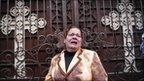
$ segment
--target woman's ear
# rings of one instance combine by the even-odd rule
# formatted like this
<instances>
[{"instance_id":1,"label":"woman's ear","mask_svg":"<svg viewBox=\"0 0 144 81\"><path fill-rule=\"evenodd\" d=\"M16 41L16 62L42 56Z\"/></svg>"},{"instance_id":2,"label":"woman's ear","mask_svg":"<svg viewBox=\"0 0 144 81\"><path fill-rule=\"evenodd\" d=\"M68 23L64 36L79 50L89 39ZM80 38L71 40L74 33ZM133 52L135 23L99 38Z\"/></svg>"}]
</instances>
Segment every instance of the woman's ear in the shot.
<instances>
[{"instance_id":1,"label":"woman's ear","mask_svg":"<svg viewBox=\"0 0 144 81\"><path fill-rule=\"evenodd\" d=\"M65 39L64 38L63 43L65 43Z\"/></svg>"}]
</instances>

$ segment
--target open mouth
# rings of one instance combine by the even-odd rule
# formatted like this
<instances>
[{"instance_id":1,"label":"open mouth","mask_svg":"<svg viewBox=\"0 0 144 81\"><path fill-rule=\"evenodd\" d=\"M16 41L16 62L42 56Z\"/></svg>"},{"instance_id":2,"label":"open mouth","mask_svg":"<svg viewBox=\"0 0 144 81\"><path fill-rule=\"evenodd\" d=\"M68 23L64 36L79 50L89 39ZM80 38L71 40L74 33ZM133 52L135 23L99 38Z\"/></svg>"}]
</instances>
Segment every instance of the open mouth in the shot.
<instances>
[{"instance_id":1,"label":"open mouth","mask_svg":"<svg viewBox=\"0 0 144 81\"><path fill-rule=\"evenodd\" d=\"M77 42L76 41L72 41L71 44L77 44Z\"/></svg>"}]
</instances>

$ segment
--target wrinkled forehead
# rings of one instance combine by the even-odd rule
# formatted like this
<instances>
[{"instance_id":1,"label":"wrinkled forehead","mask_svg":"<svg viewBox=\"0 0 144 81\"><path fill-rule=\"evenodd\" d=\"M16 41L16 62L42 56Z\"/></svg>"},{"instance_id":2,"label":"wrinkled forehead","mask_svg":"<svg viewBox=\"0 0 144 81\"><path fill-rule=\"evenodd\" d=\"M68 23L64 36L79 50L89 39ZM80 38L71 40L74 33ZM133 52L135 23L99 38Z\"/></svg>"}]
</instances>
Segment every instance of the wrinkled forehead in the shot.
<instances>
[{"instance_id":1,"label":"wrinkled forehead","mask_svg":"<svg viewBox=\"0 0 144 81\"><path fill-rule=\"evenodd\" d=\"M69 27L67 27L64 31L64 38L66 38L68 34L68 33L78 31L82 37L83 38L82 30L80 28L73 26Z\"/></svg>"},{"instance_id":2,"label":"wrinkled forehead","mask_svg":"<svg viewBox=\"0 0 144 81\"><path fill-rule=\"evenodd\" d=\"M71 28L68 32L68 34L73 33L81 35L81 30L78 28Z\"/></svg>"}]
</instances>

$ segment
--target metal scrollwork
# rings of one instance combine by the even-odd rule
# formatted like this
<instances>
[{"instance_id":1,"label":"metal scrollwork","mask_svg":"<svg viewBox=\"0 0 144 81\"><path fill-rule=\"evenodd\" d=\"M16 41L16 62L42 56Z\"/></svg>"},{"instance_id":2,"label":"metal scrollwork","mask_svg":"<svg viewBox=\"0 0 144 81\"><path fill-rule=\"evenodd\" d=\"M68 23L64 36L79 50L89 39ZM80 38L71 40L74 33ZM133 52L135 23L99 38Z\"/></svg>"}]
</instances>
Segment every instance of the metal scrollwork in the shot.
<instances>
[{"instance_id":1,"label":"metal scrollwork","mask_svg":"<svg viewBox=\"0 0 144 81\"><path fill-rule=\"evenodd\" d=\"M120 14L114 10L109 13L109 16L105 15L107 16L103 16L101 20L103 24L108 25L110 25L110 28L114 30L118 30L121 25L123 29L123 39L124 43L123 47L124 45L125 57L125 66L124 70L125 72L138 71L135 64L135 59L134 46L133 31L132 26L134 26L139 30L143 29L142 16L141 11L134 11L134 7L132 3L129 3L129 0L121 0L121 3L118 3L117 7L116 5L117 10L122 14ZM135 13L132 13L133 12Z\"/></svg>"},{"instance_id":2,"label":"metal scrollwork","mask_svg":"<svg viewBox=\"0 0 144 81\"><path fill-rule=\"evenodd\" d=\"M15 6L10 9L10 15L7 15L9 14L3 16L1 22L1 29L2 33L6 35L10 34L13 29L15 32L15 37L14 44L15 42L14 46L15 45L14 49L15 53L15 57L14 64L16 71L17 74L16 74L15 78L24 78L26 77L25 66L25 48L24 44L25 44L24 38L25 36L25 32L23 31L27 30L31 33L33 34L37 32L38 30L38 28L44 28L46 25L47 24L45 19L43 18L39 18L39 20L37 14L31 13L33 14L30 14L30 10L29 7L25 6L24 7L24 2L23 0L19 0L18 2L17 0ZM29 14L31 15L27 18L25 17L29 15ZM11 16L15 17L16 18L12 18Z\"/></svg>"}]
</instances>

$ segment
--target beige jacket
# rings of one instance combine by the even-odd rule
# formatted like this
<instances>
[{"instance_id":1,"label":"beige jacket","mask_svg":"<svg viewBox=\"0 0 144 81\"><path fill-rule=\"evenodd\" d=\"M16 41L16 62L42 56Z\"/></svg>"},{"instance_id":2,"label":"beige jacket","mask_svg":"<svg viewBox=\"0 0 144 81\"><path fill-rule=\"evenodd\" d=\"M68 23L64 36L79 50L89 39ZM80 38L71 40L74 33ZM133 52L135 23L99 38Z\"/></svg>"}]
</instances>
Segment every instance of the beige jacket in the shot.
<instances>
[{"instance_id":1,"label":"beige jacket","mask_svg":"<svg viewBox=\"0 0 144 81\"><path fill-rule=\"evenodd\" d=\"M84 49L79 49L79 51L77 51L70 64L68 68L67 73L66 71L65 64L64 51L63 51L59 54L52 58L51 63L51 65L48 73L45 78L45 81L108 81L108 77L104 69L96 52L90 50Z\"/></svg>"}]
</instances>

